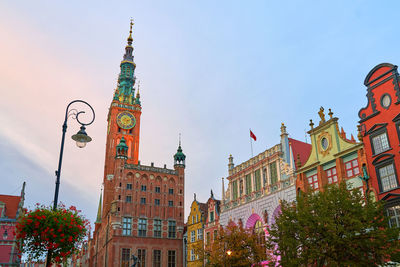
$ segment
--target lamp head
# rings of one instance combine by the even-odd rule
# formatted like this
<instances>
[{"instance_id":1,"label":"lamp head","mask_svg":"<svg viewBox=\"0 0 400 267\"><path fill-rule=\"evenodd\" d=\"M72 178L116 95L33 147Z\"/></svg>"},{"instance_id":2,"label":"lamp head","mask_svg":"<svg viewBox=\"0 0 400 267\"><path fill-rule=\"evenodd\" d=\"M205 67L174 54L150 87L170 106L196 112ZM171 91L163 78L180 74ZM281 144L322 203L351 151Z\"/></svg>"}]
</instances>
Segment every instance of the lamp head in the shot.
<instances>
[{"instance_id":1,"label":"lamp head","mask_svg":"<svg viewBox=\"0 0 400 267\"><path fill-rule=\"evenodd\" d=\"M79 148L82 148L86 146L86 143L90 142L93 139L89 136L88 136L85 130L85 126L82 125L80 128L80 129L77 134L76 134L71 137L76 143Z\"/></svg>"}]
</instances>

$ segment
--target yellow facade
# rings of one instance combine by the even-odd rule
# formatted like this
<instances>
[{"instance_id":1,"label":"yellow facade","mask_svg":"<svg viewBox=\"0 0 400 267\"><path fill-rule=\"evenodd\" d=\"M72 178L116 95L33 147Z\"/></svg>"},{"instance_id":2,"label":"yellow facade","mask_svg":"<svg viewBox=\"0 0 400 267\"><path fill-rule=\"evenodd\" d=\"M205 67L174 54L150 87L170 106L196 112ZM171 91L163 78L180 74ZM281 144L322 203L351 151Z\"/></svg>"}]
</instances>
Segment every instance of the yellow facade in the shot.
<instances>
[{"instance_id":1,"label":"yellow facade","mask_svg":"<svg viewBox=\"0 0 400 267\"><path fill-rule=\"evenodd\" d=\"M195 198L191 205L190 213L188 217L187 224L187 247L188 245L187 254L187 267L195 267L204 266L202 258L200 255L197 255L199 248L204 246L203 239L204 241L204 225L206 217L206 203L199 203Z\"/></svg>"}]
</instances>

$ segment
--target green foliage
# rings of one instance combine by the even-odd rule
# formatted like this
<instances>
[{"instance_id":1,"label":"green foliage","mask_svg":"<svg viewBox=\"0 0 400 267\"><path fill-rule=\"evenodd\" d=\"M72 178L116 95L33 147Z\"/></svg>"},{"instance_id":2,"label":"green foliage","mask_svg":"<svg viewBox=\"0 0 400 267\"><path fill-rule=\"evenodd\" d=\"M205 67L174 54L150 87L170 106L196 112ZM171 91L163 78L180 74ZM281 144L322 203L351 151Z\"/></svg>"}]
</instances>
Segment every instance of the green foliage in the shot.
<instances>
[{"instance_id":1,"label":"green foliage","mask_svg":"<svg viewBox=\"0 0 400 267\"><path fill-rule=\"evenodd\" d=\"M387 219L384 214L384 207L382 202L367 201L359 190L347 191L346 186L343 182L340 186L330 186L325 188L323 192L303 194L297 198L297 203L288 203L283 201L281 205L282 209L281 214L276 220L276 224L271 227L267 244L269 248L279 247L275 253L282 266L378 266L390 259L392 255L399 251L399 228L389 228Z\"/></svg>"},{"instance_id":2,"label":"green foliage","mask_svg":"<svg viewBox=\"0 0 400 267\"><path fill-rule=\"evenodd\" d=\"M33 211L27 211L19 220L16 227L16 232L17 238L20 243L20 251L27 254L28 258L34 260L42 260L46 255L48 250L52 250L52 261L58 263L62 262L65 258L77 251L85 237L87 232L87 227L89 223L79 212L76 208L72 206L68 209L61 205L56 210L43 206L37 205Z\"/></svg>"},{"instance_id":3,"label":"green foliage","mask_svg":"<svg viewBox=\"0 0 400 267\"><path fill-rule=\"evenodd\" d=\"M264 233L261 236L253 233L252 229L246 229L240 224L238 226L231 222L226 228L221 228L216 238L212 243L205 246L205 249L201 248L197 248L196 254L205 256L206 261L206 266L217 267L226 266L247 267L265 260L267 259L265 242L266 242ZM231 255L228 255L228 251L230 251Z\"/></svg>"}]
</instances>

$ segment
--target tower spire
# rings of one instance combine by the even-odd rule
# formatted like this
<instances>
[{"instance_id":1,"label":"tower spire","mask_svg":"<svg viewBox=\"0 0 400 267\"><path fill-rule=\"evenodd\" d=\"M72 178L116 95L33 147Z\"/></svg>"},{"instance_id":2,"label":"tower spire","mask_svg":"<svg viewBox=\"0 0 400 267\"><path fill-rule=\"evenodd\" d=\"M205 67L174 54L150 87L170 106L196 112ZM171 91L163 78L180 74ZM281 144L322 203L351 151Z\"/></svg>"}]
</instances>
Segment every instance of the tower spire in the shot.
<instances>
[{"instance_id":1,"label":"tower spire","mask_svg":"<svg viewBox=\"0 0 400 267\"><path fill-rule=\"evenodd\" d=\"M128 42L125 48L125 53L121 62L120 67L120 73L118 79L118 84L116 89L114 93L113 101L118 101L125 104L131 104L129 105L135 104L134 101L135 91L134 87L135 83L135 78L134 74L136 66L134 62L133 49L134 51L132 44L133 40L132 35L133 20L131 20L130 25L130 29L129 36L127 40Z\"/></svg>"},{"instance_id":2,"label":"tower spire","mask_svg":"<svg viewBox=\"0 0 400 267\"><path fill-rule=\"evenodd\" d=\"M95 223L101 223L102 212L101 208L102 204L102 188L101 191L99 202L97 217Z\"/></svg>"},{"instance_id":3,"label":"tower spire","mask_svg":"<svg viewBox=\"0 0 400 267\"><path fill-rule=\"evenodd\" d=\"M131 17L130 28L130 33L128 39L127 37L128 45L132 45L133 40L132 35L132 28L134 24L133 20Z\"/></svg>"},{"instance_id":4,"label":"tower spire","mask_svg":"<svg viewBox=\"0 0 400 267\"><path fill-rule=\"evenodd\" d=\"M130 30L129 35L127 39L127 46L125 48L125 53L123 59L123 61L133 62L133 54L132 56L133 48L132 44L133 40L132 35L132 30L134 23L133 24L133 19L131 19L130 26Z\"/></svg>"}]
</instances>

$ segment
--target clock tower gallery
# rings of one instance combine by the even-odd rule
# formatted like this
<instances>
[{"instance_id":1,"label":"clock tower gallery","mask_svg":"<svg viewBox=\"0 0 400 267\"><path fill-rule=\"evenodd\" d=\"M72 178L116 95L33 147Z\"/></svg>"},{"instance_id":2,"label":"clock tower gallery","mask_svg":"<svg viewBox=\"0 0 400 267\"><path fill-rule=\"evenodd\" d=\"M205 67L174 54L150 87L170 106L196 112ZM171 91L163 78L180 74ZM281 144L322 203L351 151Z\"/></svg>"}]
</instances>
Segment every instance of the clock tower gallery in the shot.
<instances>
[{"instance_id":1,"label":"clock tower gallery","mask_svg":"<svg viewBox=\"0 0 400 267\"><path fill-rule=\"evenodd\" d=\"M134 255L140 260L139 266L182 266L183 252L182 244L184 220L183 208L184 198L184 182L185 156L180 145L177 152L174 156L174 169L169 169L165 167L145 166L140 164L139 157L139 144L141 107L139 87L135 97L135 78L134 73L136 66L134 62L133 51L132 22L125 52L121 63L117 86L109 109L106 146L104 176L104 191L101 197L94 231L90 246L90 266L132 266Z\"/></svg>"}]
</instances>

